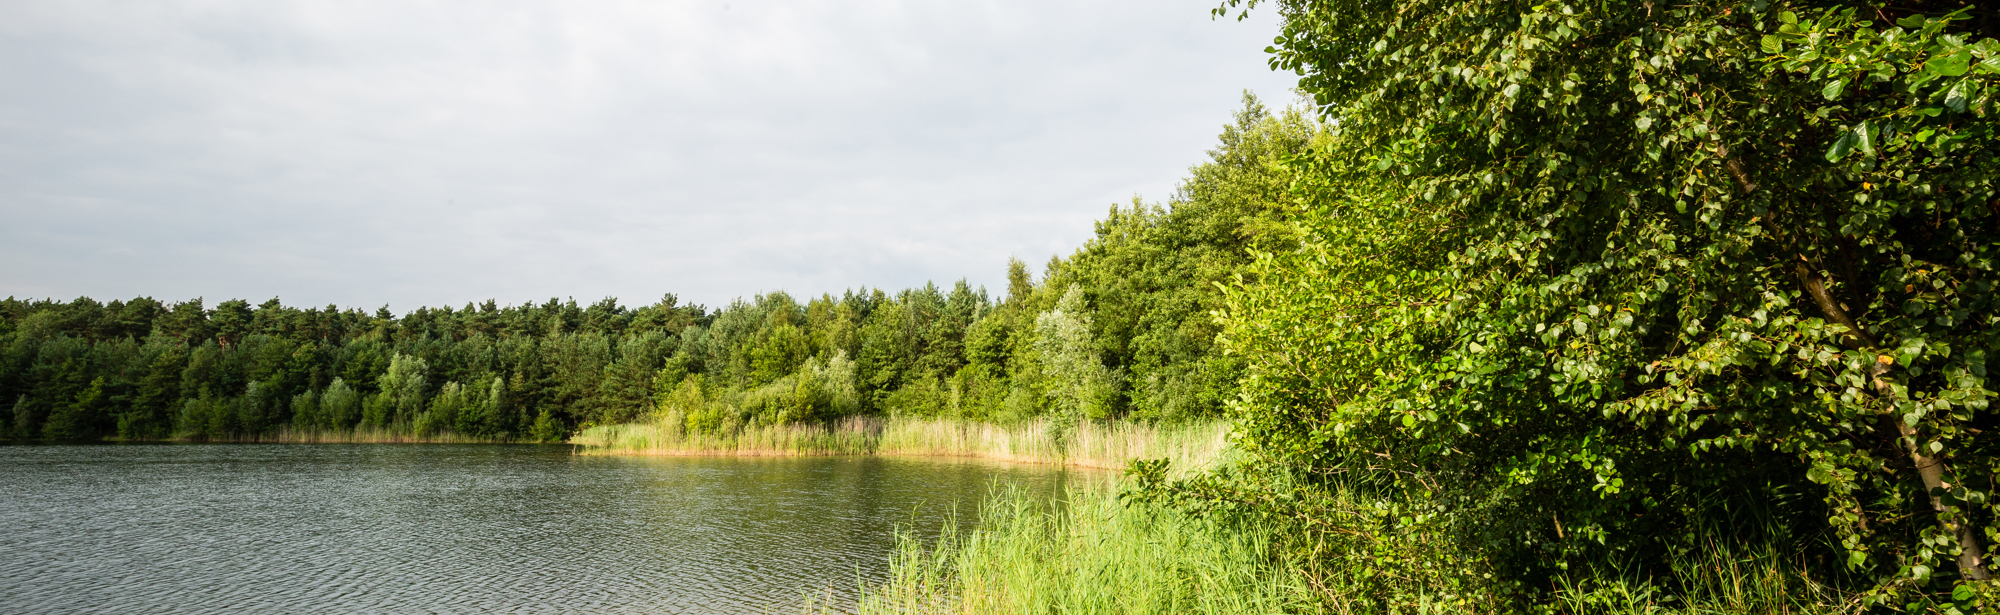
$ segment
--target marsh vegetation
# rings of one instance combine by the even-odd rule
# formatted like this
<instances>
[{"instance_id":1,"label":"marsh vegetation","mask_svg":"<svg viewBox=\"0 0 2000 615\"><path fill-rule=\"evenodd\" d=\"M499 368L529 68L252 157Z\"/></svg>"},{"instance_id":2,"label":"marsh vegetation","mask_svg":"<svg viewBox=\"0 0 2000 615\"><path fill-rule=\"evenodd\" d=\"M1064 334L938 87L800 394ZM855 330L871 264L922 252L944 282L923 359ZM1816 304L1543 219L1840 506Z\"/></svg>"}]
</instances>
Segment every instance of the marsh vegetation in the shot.
<instances>
[{"instance_id":1,"label":"marsh vegetation","mask_svg":"<svg viewBox=\"0 0 2000 615\"><path fill-rule=\"evenodd\" d=\"M585 454L674 456L805 456L858 454L937 457L969 457L1016 463L1051 464L1083 468L1124 469L1137 459L1165 459L1180 469L1206 469L1221 461L1228 452L1228 424L1220 421L1161 424L1081 421L1065 424L1042 420L1005 424L945 419L853 417L838 422L747 427L722 433L688 430L669 417L666 421L590 428L570 440Z\"/></svg>"}]
</instances>

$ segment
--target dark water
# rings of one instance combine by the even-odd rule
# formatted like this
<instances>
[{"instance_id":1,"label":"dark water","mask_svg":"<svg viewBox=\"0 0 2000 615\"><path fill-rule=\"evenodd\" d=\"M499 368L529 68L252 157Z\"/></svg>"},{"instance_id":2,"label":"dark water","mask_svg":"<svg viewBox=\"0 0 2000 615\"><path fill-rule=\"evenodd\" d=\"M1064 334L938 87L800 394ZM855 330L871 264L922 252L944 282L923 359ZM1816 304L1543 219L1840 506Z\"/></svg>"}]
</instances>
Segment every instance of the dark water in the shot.
<instances>
[{"instance_id":1,"label":"dark water","mask_svg":"<svg viewBox=\"0 0 2000 615\"><path fill-rule=\"evenodd\" d=\"M996 481L1052 495L1068 477L1045 467L895 458L613 458L572 456L568 447L408 445L104 445L96 446L0 446L0 613L730 613L795 612L807 594L850 601L860 580L883 578L896 527L934 536L954 508L966 519Z\"/></svg>"}]
</instances>

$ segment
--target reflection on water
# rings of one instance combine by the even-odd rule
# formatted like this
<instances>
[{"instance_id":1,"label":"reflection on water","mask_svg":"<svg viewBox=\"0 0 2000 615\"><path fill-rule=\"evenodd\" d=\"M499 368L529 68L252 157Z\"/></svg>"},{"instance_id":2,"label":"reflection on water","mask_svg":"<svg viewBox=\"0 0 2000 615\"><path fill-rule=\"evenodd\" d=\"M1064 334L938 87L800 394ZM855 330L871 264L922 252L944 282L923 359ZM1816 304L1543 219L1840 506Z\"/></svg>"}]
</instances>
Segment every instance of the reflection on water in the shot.
<instances>
[{"instance_id":1,"label":"reflection on water","mask_svg":"<svg viewBox=\"0 0 2000 615\"><path fill-rule=\"evenodd\" d=\"M695 613L790 612L808 592L846 602L861 579L881 579L897 526L934 536L954 508L965 519L995 481L1046 494L1060 489L1068 475L1046 467L903 458L613 458L573 456L562 446L334 445L0 446L0 613L479 612Z\"/></svg>"}]
</instances>

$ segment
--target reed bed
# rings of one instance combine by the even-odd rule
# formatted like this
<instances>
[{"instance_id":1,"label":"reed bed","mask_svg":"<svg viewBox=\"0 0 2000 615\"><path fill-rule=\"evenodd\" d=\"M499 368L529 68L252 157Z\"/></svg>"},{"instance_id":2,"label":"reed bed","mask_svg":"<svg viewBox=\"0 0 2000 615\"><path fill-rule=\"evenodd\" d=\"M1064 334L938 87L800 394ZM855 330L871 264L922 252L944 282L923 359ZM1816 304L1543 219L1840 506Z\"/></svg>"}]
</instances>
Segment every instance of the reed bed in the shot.
<instances>
[{"instance_id":1,"label":"reed bed","mask_svg":"<svg viewBox=\"0 0 2000 615\"><path fill-rule=\"evenodd\" d=\"M420 436L409 431L367 427L340 430L302 429L286 425L272 432L224 439L201 437L175 437L174 441L193 441L219 443L378 443L447 444L503 443L511 440L462 435L450 432L435 433L428 436Z\"/></svg>"},{"instance_id":2,"label":"reed bed","mask_svg":"<svg viewBox=\"0 0 2000 615\"><path fill-rule=\"evenodd\" d=\"M1011 490L996 490L981 510L979 528L963 535L949 529L937 542L927 545L907 535L899 535L888 582L864 586L858 604L839 609L870 615L904 614L1097 613L1166 614L1272 613L1296 611L1310 603L1306 585L1277 555L1274 535L1253 525L1221 523L1147 505L1126 505L1118 500L1114 487L1079 490L1060 503ZM807 604L806 613L836 612L829 604Z\"/></svg>"},{"instance_id":3,"label":"reed bed","mask_svg":"<svg viewBox=\"0 0 2000 615\"><path fill-rule=\"evenodd\" d=\"M1172 467L1182 471L1206 468L1221 460L1228 449L1229 428L1225 422L1154 425L1126 422L1057 422L1042 420L1003 425L968 420L862 417L829 423L742 427L717 434L677 429L674 421L591 427L570 440L583 454L689 456L797 456L874 454L888 455L972 457L1012 462L1058 464L1080 467L1119 469L1134 459L1170 459Z\"/></svg>"},{"instance_id":4,"label":"reed bed","mask_svg":"<svg viewBox=\"0 0 2000 615\"><path fill-rule=\"evenodd\" d=\"M806 424L746 426L729 431L714 433L676 429L666 424L655 422L590 427L569 439L569 443L578 446L580 455L703 456L800 456L868 454L874 451L874 427L862 419L849 419L836 425Z\"/></svg>"}]
</instances>

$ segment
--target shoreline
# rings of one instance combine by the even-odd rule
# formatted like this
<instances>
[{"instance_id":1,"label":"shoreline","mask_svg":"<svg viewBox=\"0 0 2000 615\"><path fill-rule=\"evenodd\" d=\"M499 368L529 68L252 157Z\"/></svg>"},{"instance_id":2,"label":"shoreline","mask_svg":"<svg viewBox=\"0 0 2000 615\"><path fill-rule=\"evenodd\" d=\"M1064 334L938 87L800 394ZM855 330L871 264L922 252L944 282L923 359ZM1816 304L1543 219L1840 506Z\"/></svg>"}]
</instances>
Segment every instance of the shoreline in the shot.
<instances>
[{"instance_id":1,"label":"shoreline","mask_svg":"<svg viewBox=\"0 0 2000 615\"><path fill-rule=\"evenodd\" d=\"M1223 421L1160 425L1121 422L1079 422L1068 424L1041 420L1005 425L955 419L921 419L863 416L821 425L744 426L725 433L690 432L667 421L592 427L569 439L580 455L678 457L788 457L866 455L971 459L1104 470L1123 470L1134 459L1168 459L1175 473L1208 468L1227 456L1229 448L1229 424Z\"/></svg>"},{"instance_id":2,"label":"shoreline","mask_svg":"<svg viewBox=\"0 0 2000 615\"><path fill-rule=\"evenodd\" d=\"M379 429L357 429L341 431L317 430L298 430L287 427L272 433L246 437L224 438L195 437L133 438L107 437L95 440L0 439L0 444L28 445L33 444L543 444L554 445L568 442L537 442L466 436L448 432L424 436Z\"/></svg>"},{"instance_id":3,"label":"shoreline","mask_svg":"<svg viewBox=\"0 0 2000 615\"><path fill-rule=\"evenodd\" d=\"M711 451L662 451L618 452L577 452L578 455L614 457L657 457L702 458L742 457L751 458L856 457L883 457L952 460L974 460L1008 464L1057 466L1069 468L1104 471L1122 471L1126 465L1110 466L1091 463L1037 459L1006 458L977 453L872 452L840 452L806 453L766 450L747 450L731 452ZM570 445L581 447L586 445Z\"/></svg>"},{"instance_id":4,"label":"shoreline","mask_svg":"<svg viewBox=\"0 0 2000 615\"><path fill-rule=\"evenodd\" d=\"M1173 475L1208 468L1229 455L1229 423L1219 420L1169 424L1147 424L1121 421L1058 423L1044 419L1004 425L963 419L921 419L857 415L832 423L736 426L711 434L673 428L673 421L658 421L590 427L561 442L536 442L462 436L448 432L424 436L377 428L337 431L284 429L259 436L219 439L214 438L106 439L90 441L0 440L3 445L118 444L470 444L569 446L573 455L652 457L773 457L870 456L957 459L1118 471L1137 459L1168 459Z\"/></svg>"}]
</instances>

